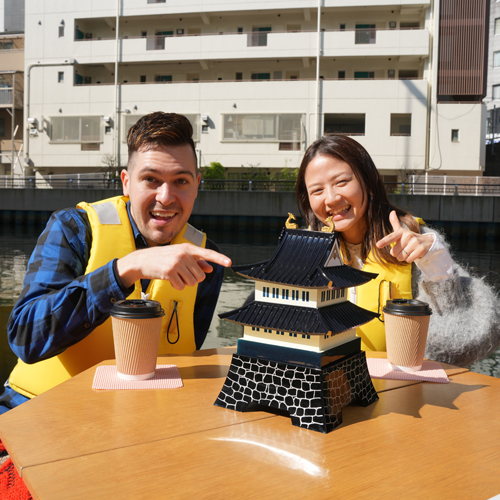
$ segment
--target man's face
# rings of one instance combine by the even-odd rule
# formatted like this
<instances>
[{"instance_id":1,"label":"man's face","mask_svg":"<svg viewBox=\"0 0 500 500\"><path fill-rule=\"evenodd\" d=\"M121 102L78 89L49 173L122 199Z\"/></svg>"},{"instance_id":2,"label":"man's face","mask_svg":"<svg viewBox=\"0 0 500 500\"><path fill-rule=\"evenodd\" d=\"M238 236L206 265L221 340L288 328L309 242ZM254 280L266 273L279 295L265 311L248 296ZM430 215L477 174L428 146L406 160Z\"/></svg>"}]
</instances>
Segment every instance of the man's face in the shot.
<instances>
[{"instance_id":1,"label":"man's face","mask_svg":"<svg viewBox=\"0 0 500 500\"><path fill-rule=\"evenodd\" d=\"M200 176L196 170L196 162L193 149L188 145L146 150L140 150L133 154L129 162L128 170L123 170L121 174L124 195L130 197L131 214L146 242L151 246L169 243L177 236L189 218L197 195Z\"/></svg>"}]
</instances>

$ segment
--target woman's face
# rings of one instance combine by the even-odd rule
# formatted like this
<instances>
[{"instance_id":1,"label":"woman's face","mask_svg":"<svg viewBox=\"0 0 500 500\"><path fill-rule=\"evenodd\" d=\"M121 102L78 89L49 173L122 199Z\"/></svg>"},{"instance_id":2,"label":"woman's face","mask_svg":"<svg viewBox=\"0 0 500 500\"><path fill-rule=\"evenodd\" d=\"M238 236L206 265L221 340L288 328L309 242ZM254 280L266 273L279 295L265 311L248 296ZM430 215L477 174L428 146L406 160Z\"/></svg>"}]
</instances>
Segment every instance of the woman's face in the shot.
<instances>
[{"instance_id":1,"label":"woman's face","mask_svg":"<svg viewBox=\"0 0 500 500\"><path fill-rule=\"evenodd\" d=\"M353 244L361 243L366 231L366 225L364 216L367 204L367 196L351 168L346 162L329 156L317 155L307 166L304 179L311 207L317 218L323 222L332 215L336 231L342 232L344 240Z\"/></svg>"}]
</instances>

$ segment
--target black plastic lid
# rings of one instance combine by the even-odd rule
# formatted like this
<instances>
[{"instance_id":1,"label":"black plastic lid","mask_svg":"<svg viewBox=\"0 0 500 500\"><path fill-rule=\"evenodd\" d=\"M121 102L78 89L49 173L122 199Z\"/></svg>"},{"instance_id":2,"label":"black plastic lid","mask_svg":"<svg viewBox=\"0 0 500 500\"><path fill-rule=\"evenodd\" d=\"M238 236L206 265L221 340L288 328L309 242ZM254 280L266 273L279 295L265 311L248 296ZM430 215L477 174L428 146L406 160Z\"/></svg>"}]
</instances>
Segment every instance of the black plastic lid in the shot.
<instances>
[{"instance_id":1,"label":"black plastic lid","mask_svg":"<svg viewBox=\"0 0 500 500\"><path fill-rule=\"evenodd\" d=\"M164 311L161 307L160 302L151 300L123 300L116 302L109 314L114 317L134 319L151 318L161 317L165 315Z\"/></svg>"},{"instance_id":2,"label":"black plastic lid","mask_svg":"<svg viewBox=\"0 0 500 500\"><path fill-rule=\"evenodd\" d=\"M387 314L399 315L414 316L426 316L432 314L432 310L426 302L420 301L412 299L396 299L392 300L388 300L385 307L383 308L383 312Z\"/></svg>"}]
</instances>

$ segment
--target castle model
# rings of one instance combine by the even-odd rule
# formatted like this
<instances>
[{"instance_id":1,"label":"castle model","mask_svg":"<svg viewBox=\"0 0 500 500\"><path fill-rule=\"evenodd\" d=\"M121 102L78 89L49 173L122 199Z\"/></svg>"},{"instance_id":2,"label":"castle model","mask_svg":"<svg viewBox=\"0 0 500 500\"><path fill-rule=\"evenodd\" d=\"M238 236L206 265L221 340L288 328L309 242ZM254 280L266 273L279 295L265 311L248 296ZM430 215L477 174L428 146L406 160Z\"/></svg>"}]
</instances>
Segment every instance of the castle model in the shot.
<instances>
[{"instance_id":1,"label":"castle model","mask_svg":"<svg viewBox=\"0 0 500 500\"><path fill-rule=\"evenodd\" d=\"M214 405L243 412L250 402L287 411L294 425L326 433L331 431L342 422L342 408L354 400L366 406L379 399L368 372L365 354L360 347L360 339L355 333L357 327L377 317L377 314L352 304L347 298L347 289L364 284L378 275L350 268L342 262L337 233L290 229L288 224L280 235L278 247L269 261L248 265L234 266L233 270L242 276L255 280L255 301L219 316L223 319L244 325L244 335L238 342L237 352L233 357L226 380Z\"/></svg>"}]
</instances>

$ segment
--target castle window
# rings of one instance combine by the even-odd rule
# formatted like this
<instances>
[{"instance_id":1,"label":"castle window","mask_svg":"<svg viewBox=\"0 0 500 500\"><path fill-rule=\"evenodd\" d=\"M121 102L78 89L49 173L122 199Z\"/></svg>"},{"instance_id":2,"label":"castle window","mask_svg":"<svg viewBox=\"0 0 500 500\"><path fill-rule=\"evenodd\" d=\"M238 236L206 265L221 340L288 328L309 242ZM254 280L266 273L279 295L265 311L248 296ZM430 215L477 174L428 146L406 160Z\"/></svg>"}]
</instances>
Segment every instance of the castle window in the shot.
<instances>
[{"instance_id":1,"label":"castle window","mask_svg":"<svg viewBox=\"0 0 500 500\"><path fill-rule=\"evenodd\" d=\"M273 298L276 298L276 288L273 287Z\"/></svg>"},{"instance_id":2,"label":"castle window","mask_svg":"<svg viewBox=\"0 0 500 500\"><path fill-rule=\"evenodd\" d=\"M309 291L307 291L306 294L306 302L309 302Z\"/></svg>"},{"instance_id":3,"label":"castle window","mask_svg":"<svg viewBox=\"0 0 500 500\"><path fill-rule=\"evenodd\" d=\"M321 294L321 302L324 302L325 300L325 296L326 294L324 290Z\"/></svg>"},{"instance_id":4,"label":"castle window","mask_svg":"<svg viewBox=\"0 0 500 500\"><path fill-rule=\"evenodd\" d=\"M252 327L252 331L255 331L255 327Z\"/></svg>"}]
</instances>

